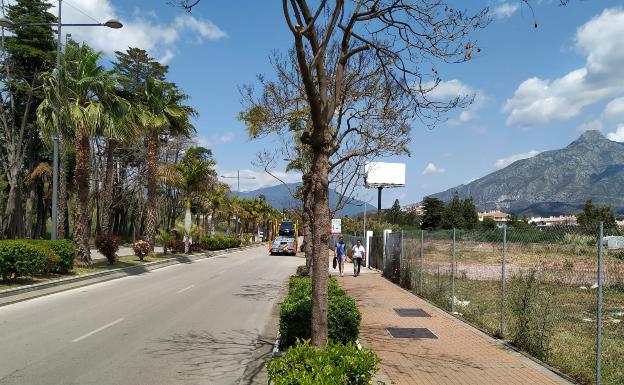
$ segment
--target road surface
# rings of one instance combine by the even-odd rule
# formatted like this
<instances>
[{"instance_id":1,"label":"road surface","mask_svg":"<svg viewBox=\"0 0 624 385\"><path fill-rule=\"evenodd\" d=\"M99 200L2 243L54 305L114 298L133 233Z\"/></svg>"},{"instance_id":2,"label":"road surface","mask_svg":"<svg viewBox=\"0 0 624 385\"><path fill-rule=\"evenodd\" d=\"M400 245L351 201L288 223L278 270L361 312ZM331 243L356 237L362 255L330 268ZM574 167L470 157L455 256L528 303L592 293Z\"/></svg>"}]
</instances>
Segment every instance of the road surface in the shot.
<instances>
[{"instance_id":1,"label":"road surface","mask_svg":"<svg viewBox=\"0 0 624 385\"><path fill-rule=\"evenodd\" d=\"M261 247L191 263L172 266L147 273L102 283L6 306L0 308L0 384L64 384L116 384L142 384L149 385L168 384L237 384L252 353L255 341L267 322L272 304L277 301L279 288L304 260L297 257L271 256Z\"/></svg>"}]
</instances>

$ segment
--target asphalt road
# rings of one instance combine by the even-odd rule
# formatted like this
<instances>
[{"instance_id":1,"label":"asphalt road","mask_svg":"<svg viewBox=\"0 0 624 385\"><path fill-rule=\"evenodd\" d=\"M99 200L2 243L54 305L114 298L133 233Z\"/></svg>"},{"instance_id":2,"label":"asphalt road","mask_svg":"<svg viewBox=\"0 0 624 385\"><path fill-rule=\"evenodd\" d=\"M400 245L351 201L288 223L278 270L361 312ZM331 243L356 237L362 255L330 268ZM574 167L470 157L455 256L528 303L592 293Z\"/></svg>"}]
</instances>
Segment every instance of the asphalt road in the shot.
<instances>
[{"instance_id":1,"label":"asphalt road","mask_svg":"<svg viewBox=\"0 0 624 385\"><path fill-rule=\"evenodd\" d=\"M139 275L106 282L6 306L0 308L0 384L64 384L125 384L166 385L179 384L237 384L252 353L255 342L267 322L272 305L278 298L279 289L302 262L299 257L271 256L261 247L187 264L176 265Z\"/></svg>"}]
</instances>

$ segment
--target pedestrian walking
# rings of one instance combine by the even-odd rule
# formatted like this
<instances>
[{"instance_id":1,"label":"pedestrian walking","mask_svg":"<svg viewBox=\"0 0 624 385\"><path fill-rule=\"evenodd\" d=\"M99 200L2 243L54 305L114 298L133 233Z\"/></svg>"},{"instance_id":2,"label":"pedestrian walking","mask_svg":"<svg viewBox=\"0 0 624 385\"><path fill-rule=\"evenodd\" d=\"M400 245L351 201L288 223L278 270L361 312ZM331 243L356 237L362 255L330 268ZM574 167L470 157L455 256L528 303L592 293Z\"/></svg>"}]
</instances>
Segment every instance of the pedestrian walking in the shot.
<instances>
[{"instance_id":1,"label":"pedestrian walking","mask_svg":"<svg viewBox=\"0 0 624 385\"><path fill-rule=\"evenodd\" d=\"M358 239L352 249L353 251L354 273L354 277L357 277L359 274L363 259L365 257L366 253L365 249L362 245L360 240Z\"/></svg>"},{"instance_id":2,"label":"pedestrian walking","mask_svg":"<svg viewBox=\"0 0 624 385\"><path fill-rule=\"evenodd\" d=\"M344 263L346 256L346 246L344 242L344 239L341 235L338 242L335 245L334 256L335 254L334 258L336 258L339 269L339 276L342 277L344 276Z\"/></svg>"}]
</instances>

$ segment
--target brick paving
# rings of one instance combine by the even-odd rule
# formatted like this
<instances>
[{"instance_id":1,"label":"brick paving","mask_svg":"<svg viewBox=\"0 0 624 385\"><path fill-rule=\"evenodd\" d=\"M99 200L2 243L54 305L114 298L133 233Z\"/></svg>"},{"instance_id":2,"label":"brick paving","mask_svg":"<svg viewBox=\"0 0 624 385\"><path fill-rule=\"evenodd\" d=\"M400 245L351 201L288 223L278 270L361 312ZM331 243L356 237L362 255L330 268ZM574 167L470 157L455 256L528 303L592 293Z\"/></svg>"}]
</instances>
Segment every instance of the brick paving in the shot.
<instances>
[{"instance_id":1,"label":"brick paving","mask_svg":"<svg viewBox=\"0 0 624 385\"><path fill-rule=\"evenodd\" d=\"M518 385L533 384L571 384L570 382L524 356L506 347L499 342L385 279L377 272L363 267L360 277L352 277L353 264L345 263L345 277L338 278L341 285L357 302L362 313L362 321L360 329L360 340L362 344L376 352L381 357L381 369L393 384L479 385L500 384ZM438 339L394 339L387 331L387 327L427 328L436 335ZM430 317L400 317L393 308L419 308L430 314ZM337 271L330 267L331 275L337 275Z\"/></svg>"}]
</instances>

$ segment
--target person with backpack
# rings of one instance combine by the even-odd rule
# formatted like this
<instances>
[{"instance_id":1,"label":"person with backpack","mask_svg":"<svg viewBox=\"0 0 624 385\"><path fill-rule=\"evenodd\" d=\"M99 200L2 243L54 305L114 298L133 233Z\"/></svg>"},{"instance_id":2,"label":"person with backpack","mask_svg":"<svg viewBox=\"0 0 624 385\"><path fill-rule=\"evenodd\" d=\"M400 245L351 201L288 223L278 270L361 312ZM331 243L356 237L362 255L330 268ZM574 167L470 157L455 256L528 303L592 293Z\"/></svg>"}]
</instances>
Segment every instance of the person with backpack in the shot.
<instances>
[{"instance_id":1,"label":"person with backpack","mask_svg":"<svg viewBox=\"0 0 624 385\"><path fill-rule=\"evenodd\" d=\"M339 240L335 245L334 255L334 257L337 262L339 269L339 276L342 277L344 276L344 263L346 256L346 246L344 242L344 238L340 235Z\"/></svg>"},{"instance_id":2,"label":"person with backpack","mask_svg":"<svg viewBox=\"0 0 624 385\"><path fill-rule=\"evenodd\" d=\"M360 240L358 239L352 249L353 253L354 271L354 277L357 277L359 274L363 259L364 258L366 253L365 249L362 245Z\"/></svg>"}]
</instances>

